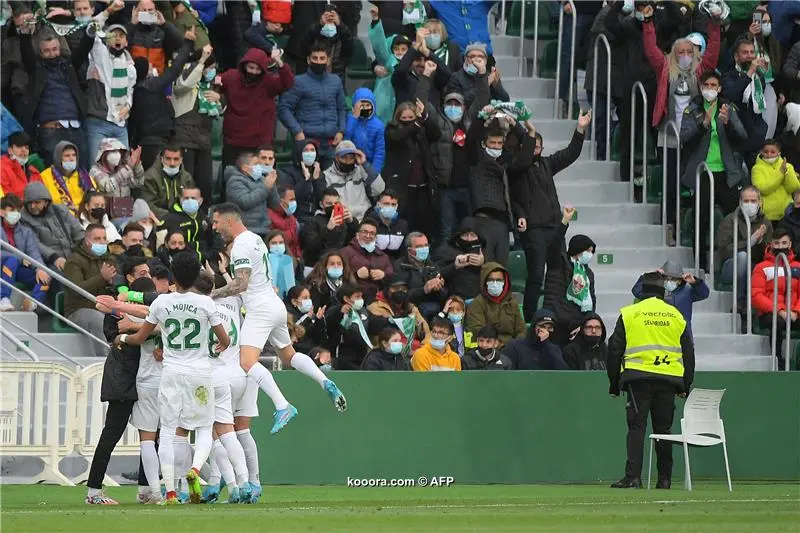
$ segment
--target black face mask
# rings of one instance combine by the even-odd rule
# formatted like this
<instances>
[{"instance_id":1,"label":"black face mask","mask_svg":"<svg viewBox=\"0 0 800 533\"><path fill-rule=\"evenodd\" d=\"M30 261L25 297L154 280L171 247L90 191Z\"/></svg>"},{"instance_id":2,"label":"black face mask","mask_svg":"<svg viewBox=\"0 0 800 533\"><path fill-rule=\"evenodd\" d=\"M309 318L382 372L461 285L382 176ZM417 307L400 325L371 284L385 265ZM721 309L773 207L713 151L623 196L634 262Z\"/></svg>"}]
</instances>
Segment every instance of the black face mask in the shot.
<instances>
[{"instance_id":1,"label":"black face mask","mask_svg":"<svg viewBox=\"0 0 800 533\"><path fill-rule=\"evenodd\" d=\"M585 338L587 342L590 346L596 346L600 344L601 342L602 337L599 335L584 335Z\"/></svg>"},{"instance_id":2,"label":"black face mask","mask_svg":"<svg viewBox=\"0 0 800 533\"><path fill-rule=\"evenodd\" d=\"M355 167L355 163L343 163L339 161L335 161L336 166L339 171L345 174L348 174L353 171Z\"/></svg>"},{"instance_id":3,"label":"black face mask","mask_svg":"<svg viewBox=\"0 0 800 533\"><path fill-rule=\"evenodd\" d=\"M406 290L403 290L392 293L390 296L392 303L399 307L403 307L406 305L408 298L408 294Z\"/></svg>"},{"instance_id":4,"label":"black face mask","mask_svg":"<svg viewBox=\"0 0 800 533\"><path fill-rule=\"evenodd\" d=\"M791 251L791 247L773 247L772 250L774 254L776 256L782 253L786 254L788 256L789 252Z\"/></svg>"},{"instance_id":5,"label":"black face mask","mask_svg":"<svg viewBox=\"0 0 800 533\"><path fill-rule=\"evenodd\" d=\"M112 56L118 57L122 55L125 51L125 49L123 48L118 48L111 46L113 47L109 47L109 51Z\"/></svg>"},{"instance_id":6,"label":"black face mask","mask_svg":"<svg viewBox=\"0 0 800 533\"><path fill-rule=\"evenodd\" d=\"M490 349L478 348L478 350L477 350L481 357L488 359L492 357L494 353L495 349Z\"/></svg>"},{"instance_id":7,"label":"black face mask","mask_svg":"<svg viewBox=\"0 0 800 533\"><path fill-rule=\"evenodd\" d=\"M466 251L470 249L476 245L480 242L476 240L466 240L462 238L459 238L458 241L459 247L463 250L461 251Z\"/></svg>"},{"instance_id":8,"label":"black face mask","mask_svg":"<svg viewBox=\"0 0 800 533\"><path fill-rule=\"evenodd\" d=\"M263 72L259 74L254 74L245 71L243 74L246 83L251 84L258 82L264 75L264 73Z\"/></svg>"},{"instance_id":9,"label":"black face mask","mask_svg":"<svg viewBox=\"0 0 800 533\"><path fill-rule=\"evenodd\" d=\"M142 251L143 247L142 245L134 245L129 247L126 251L126 255L133 257L136 257L142 255Z\"/></svg>"},{"instance_id":10,"label":"black face mask","mask_svg":"<svg viewBox=\"0 0 800 533\"><path fill-rule=\"evenodd\" d=\"M185 251L184 250L177 248L173 249L167 248L167 251L168 255L173 256L183 251Z\"/></svg>"},{"instance_id":11,"label":"black face mask","mask_svg":"<svg viewBox=\"0 0 800 533\"><path fill-rule=\"evenodd\" d=\"M89 211L91 217L96 220L102 220L106 214L106 210L103 208L94 208Z\"/></svg>"},{"instance_id":12,"label":"black face mask","mask_svg":"<svg viewBox=\"0 0 800 533\"><path fill-rule=\"evenodd\" d=\"M368 109L361 109L360 113L360 117L363 118L369 118L372 114L374 109L370 108Z\"/></svg>"},{"instance_id":13,"label":"black face mask","mask_svg":"<svg viewBox=\"0 0 800 533\"><path fill-rule=\"evenodd\" d=\"M747 70L749 69L751 65L751 61L745 61L740 64L742 70Z\"/></svg>"},{"instance_id":14,"label":"black face mask","mask_svg":"<svg viewBox=\"0 0 800 533\"><path fill-rule=\"evenodd\" d=\"M308 67L311 72L316 75L321 75L326 72L327 68L327 64L310 63L309 62Z\"/></svg>"},{"instance_id":15,"label":"black face mask","mask_svg":"<svg viewBox=\"0 0 800 533\"><path fill-rule=\"evenodd\" d=\"M416 121L417 120L399 120L398 122L399 126L404 127L408 127L412 128L417 126Z\"/></svg>"},{"instance_id":16,"label":"black face mask","mask_svg":"<svg viewBox=\"0 0 800 533\"><path fill-rule=\"evenodd\" d=\"M332 216L333 212L334 206L328 206L330 207L325 207L324 210L325 215L330 218Z\"/></svg>"}]
</instances>

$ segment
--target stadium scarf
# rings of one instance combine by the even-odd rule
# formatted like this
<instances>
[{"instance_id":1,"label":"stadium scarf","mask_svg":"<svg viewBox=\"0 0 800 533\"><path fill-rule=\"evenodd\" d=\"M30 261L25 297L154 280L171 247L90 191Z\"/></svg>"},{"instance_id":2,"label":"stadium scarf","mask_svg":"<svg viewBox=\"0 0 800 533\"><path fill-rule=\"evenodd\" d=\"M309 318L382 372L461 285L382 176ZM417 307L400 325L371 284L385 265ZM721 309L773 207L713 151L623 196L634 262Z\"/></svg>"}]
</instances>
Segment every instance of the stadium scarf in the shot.
<instances>
[{"instance_id":1,"label":"stadium scarf","mask_svg":"<svg viewBox=\"0 0 800 533\"><path fill-rule=\"evenodd\" d=\"M371 349L374 348L368 335L361 317L360 313L352 309L346 314L344 314L340 324L345 329L349 329L351 325L356 324L360 335L365 344Z\"/></svg>"},{"instance_id":2,"label":"stadium scarf","mask_svg":"<svg viewBox=\"0 0 800 533\"><path fill-rule=\"evenodd\" d=\"M212 102L206 99L203 92L213 90L212 84L204 79L199 82L197 98L198 98L198 114L207 115L211 117L216 117L220 116L222 108L219 102Z\"/></svg>"},{"instance_id":3,"label":"stadium scarf","mask_svg":"<svg viewBox=\"0 0 800 533\"><path fill-rule=\"evenodd\" d=\"M416 330L416 317L412 315L404 317L390 317L389 321L395 324L405 338L405 343L402 354L407 356L409 354Z\"/></svg>"},{"instance_id":4,"label":"stadium scarf","mask_svg":"<svg viewBox=\"0 0 800 533\"><path fill-rule=\"evenodd\" d=\"M62 203L66 205L70 211L74 216L78 216L79 207L74 201L69 191L69 188L60 169L54 164L51 168ZM85 192L96 189L94 181L83 168L77 169L80 188Z\"/></svg>"},{"instance_id":5,"label":"stadium scarf","mask_svg":"<svg viewBox=\"0 0 800 533\"><path fill-rule=\"evenodd\" d=\"M107 47L100 38L96 37L95 43L90 54L89 70L86 78L100 81L104 85L107 107L107 115L106 120L120 126L125 126L126 120L118 115L119 109L132 106L132 89L136 81L136 73L132 59L128 51L117 57L111 55Z\"/></svg>"},{"instance_id":6,"label":"stadium scarf","mask_svg":"<svg viewBox=\"0 0 800 533\"><path fill-rule=\"evenodd\" d=\"M760 114L765 110L764 90L763 85L758 70L753 76L750 83L744 92L742 102L743 104L752 103L753 111L758 114ZM736 67L737 71L746 75L746 71L742 70L741 66L737 64Z\"/></svg>"},{"instance_id":7,"label":"stadium scarf","mask_svg":"<svg viewBox=\"0 0 800 533\"><path fill-rule=\"evenodd\" d=\"M413 24L416 29L420 29L424 24L427 18L426 10L423 4L420 0L404 0L402 25Z\"/></svg>"},{"instance_id":8,"label":"stadium scarf","mask_svg":"<svg viewBox=\"0 0 800 533\"><path fill-rule=\"evenodd\" d=\"M566 300L580 306L582 312L592 311L593 307L590 291L590 281L586 272L585 266L578 261L573 260L573 272L571 280L567 287Z\"/></svg>"},{"instance_id":9,"label":"stadium scarf","mask_svg":"<svg viewBox=\"0 0 800 533\"><path fill-rule=\"evenodd\" d=\"M764 58L767 63L767 69L763 73L764 79L764 83L768 84L774 82L774 77L773 70L768 51L760 46L756 39L754 42L755 52L756 58Z\"/></svg>"}]
</instances>

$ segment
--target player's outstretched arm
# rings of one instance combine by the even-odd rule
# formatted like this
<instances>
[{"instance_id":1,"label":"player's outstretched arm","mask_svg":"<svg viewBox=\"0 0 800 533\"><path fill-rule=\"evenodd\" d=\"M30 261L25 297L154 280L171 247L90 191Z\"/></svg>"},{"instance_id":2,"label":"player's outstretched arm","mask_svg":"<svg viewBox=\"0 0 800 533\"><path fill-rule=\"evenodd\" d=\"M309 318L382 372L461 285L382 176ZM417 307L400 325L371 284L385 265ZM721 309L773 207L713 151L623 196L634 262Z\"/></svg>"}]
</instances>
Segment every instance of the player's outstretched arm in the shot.
<instances>
[{"instance_id":1,"label":"player's outstretched arm","mask_svg":"<svg viewBox=\"0 0 800 533\"><path fill-rule=\"evenodd\" d=\"M157 325L146 321L144 321L138 331L134 334L127 334L118 335L115 339L114 344L117 345L126 344L124 345L138 346L144 343L144 342L151 334Z\"/></svg>"},{"instance_id":2,"label":"player's outstretched arm","mask_svg":"<svg viewBox=\"0 0 800 533\"><path fill-rule=\"evenodd\" d=\"M240 268L235 271L234 279L223 287L214 290L211 294L211 298L219 298L238 295L245 291L247 289L251 273L251 268Z\"/></svg>"}]
</instances>

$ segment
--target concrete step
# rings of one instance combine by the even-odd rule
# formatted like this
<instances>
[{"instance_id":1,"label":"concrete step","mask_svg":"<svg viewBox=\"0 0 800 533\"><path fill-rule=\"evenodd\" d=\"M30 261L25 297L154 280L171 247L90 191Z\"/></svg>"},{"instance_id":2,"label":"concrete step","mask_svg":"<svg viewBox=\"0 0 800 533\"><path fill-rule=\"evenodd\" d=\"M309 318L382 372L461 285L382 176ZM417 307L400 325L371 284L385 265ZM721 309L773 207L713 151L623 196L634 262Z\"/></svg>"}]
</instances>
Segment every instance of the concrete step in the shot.
<instances>
[{"instance_id":1,"label":"concrete step","mask_svg":"<svg viewBox=\"0 0 800 533\"><path fill-rule=\"evenodd\" d=\"M758 355L750 354L745 354L715 353L713 354L706 353L702 354L696 354L696 371L772 371L772 357L768 354L762 354Z\"/></svg>"},{"instance_id":2,"label":"concrete step","mask_svg":"<svg viewBox=\"0 0 800 533\"><path fill-rule=\"evenodd\" d=\"M33 335L18 335L19 339L27 343L37 356L43 360L66 361L62 356L37 340L43 341L56 348L73 359L81 357L91 357L92 351L91 340L87 337L80 333L40 333ZM15 348L6 346L13 353L23 359L27 357L23 352L17 353Z\"/></svg>"},{"instance_id":3,"label":"concrete step","mask_svg":"<svg viewBox=\"0 0 800 533\"><path fill-rule=\"evenodd\" d=\"M0 313L0 325L6 320L20 327L27 332L32 333L38 332L38 318L37 313L20 311L9 311ZM8 326L2 325L3 329L18 337L22 334L20 331L12 326Z\"/></svg>"},{"instance_id":4,"label":"concrete step","mask_svg":"<svg viewBox=\"0 0 800 533\"><path fill-rule=\"evenodd\" d=\"M692 330L695 335L724 335L731 334L731 313L701 312L693 312L692 319ZM620 313L602 312L600 315L607 329L608 337L612 333Z\"/></svg>"},{"instance_id":5,"label":"concrete step","mask_svg":"<svg viewBox=\"0 0 800 533\"><path fill-rule=\"evenodd\" d=\"M555 139L544 144L543 155L549 155L565 148L569 145L570 138L565 138L561 139ZM585 141L583 144L583 148L578 161L582 160L586 161L591 159L592 150L594 150L594 143L590 141Z\"/></svg>"},{"instance_id":6,"label":"concrete step","mask_svg":"<svg viewBox=\"0 0 800 533\"><path fill-rule=\"evenodd\" d=\"M691 264L693 255L691 248L677 247L641 247L637 248L619 247L610 246L612 247L598 247L595 254L595 258L592 263L592 268L597 270L619 266L626 268L640 268L644 271L653 268L653 264L654 258L658 258L659 261L674 260L684 264ZM609 264L597 264L599 254L613 254L613 263Z\"/></svg>"},{"instance_id":7,"label":"concrete step","mask_svg":"<svg viewBox=\"0 0 800 533\"><path fill-rule=\"evenodd\" d=\"M571 139L577 126L577 120L567 120L547 118L536 119L535 116L532 122L538 132L542 135L545 146L551 139Z\"/></svg>"},{"instance_id":8,"label":"concrete step","mask_svg":"<svg viewBox=\"0 0 800 533\"><path fill-rule=\"evenodd\" d=\"M508 56L519 57L520 53L520 48L519 37L499 35L492 35L491 40L493 55L500 56ZM534 41L531 39L525 39L523 53L524 57L533 57L534 51ZM541 42L538 48L539 53L543 54L543 46Z\"/></svg>"},{"instance_id":9,"label":"concrete step","mask_svg":"<svg viewBox=\"0 0 800 533\"><path fill-rule=\"evenodd\" d=\"M532 114L532 120L535 125L538 120L549 119L555 119L554 99L550 98L522 97L509 93L513 101L514 100L522 100L531 112Z\"/></svg>"},{"instance_id":10,"label":"concrete step","mask_svg":"<svg viewBox=\"0 0 800 533\"><path fill-rule=\"evenodd\" d=\"M607 203L612 204L623 203L629 199L630 191L630 184L622 182L604 182L582 181L562 181L557 184L557 189L560 201L564 204L576 205L590 203L602 204ZM615 242L628 242L620 239ZM655 244L655 241L650 241L651 244Z\"/></svg>"},{"instance_id":11,"label":"concrete step","mask_svg":"<svg viewBox=\"0 0 800 533\"><path fill-rule=\"evenodd\" d=\"M574 180L600 182L619 182L619 162L594 161L587 159L579 159L574 163L554 176L557 185ZM547 142L545 140L545 155L553 152L548 150Z\"/></svg>"},{"instance_id":12,"label":"concrete step","mask_svg":"<svg viewBox=\"0 0 800 533\"><path fill-rule=\"evenodd\" d=\"M555 95L555 80L529 77L517 77L517 65L511 70L505 70L501 69L501 77L503 86L512 98L512 101L520 99L535 98L547 98L552 99Z\"/></svg>"},{"instance_id":13,"label":"concrete step","mask_svg":"<svg viewBox=\"0 0 800 533\"><path fill-rule=\"evenodd\" d=\"M694 334L695 350L697 354L720 353L747 355L761 353L768 353L769 349L768 338L756 335L704 335Z\"/></svg>"},{"instance_id":14,"label":"concrete step","mask_svg":"<svg viewBox=\"0 0 800 533\"><path fill-rule=\"evenodd\" d=\"M600 226L615 227L624 224L656 224L660 217L660 206L645 204L632 204L628 203L610 204L596 204L579 204L575 206L578 213L578 219L580 223L593 224Z\"/></svg>"},{"instance_id":15,"label":"concrete step","mask_svg":"<svg viewBox=\"0 0 800 533\"><path fill-rule=\"evenodd\" d=\"M504 85L506 77L514 76L518 76L519 68L519 58L515 55L507 55L499 56L495 54L496 67L500 70ZM531 76L533 64L532 58L526 58L523 64L523 76Z\"/></svg>"},{"instance_id":16,"label":"concrete step","mask_svg":"<svg viewBox=\"0 0 800 533\"><path fill-rule=\"evenodd\" d=\"M632 246L652 247L661 245L661 237L664 231L661 226L656 225L638 224L621 225L614 227L599 226L582 223L580 219L576 222L571 223L566 236L567 243L574 234L584 234L590 236L598 246L603 248L622 243ZM562 203L568 203L573 197L566 193L562 195L559 187L559 193ZM659 267L664 263L653 264L652 270Z\"/></svg>"},{"instance_id":17,"label":"concrete step","mask_svg":"<svg viewBox=\"0 0 800 533\"><path fill-rule=\"evenodd\" d=\"M622 291L615 291L607 290L597 279L595 287L597 303L597 312L602 315L618 313L621 308L633 304L634 298L629 289ZM724 293L712 291L708 299L694 303L693 310L696 313L730 313L732 305L732 297L731 293Z\"/></svg>"}]
</instances>

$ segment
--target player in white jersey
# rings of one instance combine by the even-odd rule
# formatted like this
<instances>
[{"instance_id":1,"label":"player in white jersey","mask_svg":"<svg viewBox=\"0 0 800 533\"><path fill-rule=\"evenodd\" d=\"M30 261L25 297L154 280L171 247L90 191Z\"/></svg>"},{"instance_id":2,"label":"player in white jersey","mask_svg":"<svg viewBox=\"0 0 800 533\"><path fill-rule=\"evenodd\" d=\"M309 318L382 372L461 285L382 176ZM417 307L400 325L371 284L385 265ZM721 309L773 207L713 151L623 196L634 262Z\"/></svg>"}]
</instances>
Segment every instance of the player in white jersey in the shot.
<instances>
[{"instance_id":1,"label":"player in white jersey","mask_svg":"<svg viewBox=\"0 0 800 533\"><path fill-rule=\"evenodd\" d=\"M277 433L297 414L297 410L285 399L270 372L257 362L267 340L275 348L282 362L315 380L326 392L338 411L344 411L347 407L345 397L334 383L326 377L310 357L294 350L287 326L287 312L285 306L272 288L267 248L262 238L250 231L243 225L239 208L235 204L226 203L213 208L213 227L227 243L232 243L231 255L234 277L226 286L213 290L212 297L221 297L241 294L246 313L240 337L240 363L243 369L272 400L276 408L272 433ZM241 160L254 161L246 155Z\"/></svg>"},{"instance_id":2,"label":"player in white jersey","mask_svg":"<svg viewBox=\"0 0 800 533\"><path fill-rule=\"evenodd\" d=\"M160 326L163 346L163 368L159 391L159 455L162 473L167 493L165 503L170 505L178 503L174 480L175 457L174 444L176 435L186 436L191 429L196 431L195 449L191 469L186 475L191 503L201 503L200 469L207 459L212 447L212 427L214 420L214 390L207 341L211 328L220 341L215 350L219 353L229 346L230 340L214 303L209 297L190 291L200 272L200 263L193 252L181 252L174 257L172 267L178 292L159 295L152 304L144 324L136 334L119 336L116 341L121 344L140 345L150 336L156 326Z\"/></svg>"}]
</instances>

